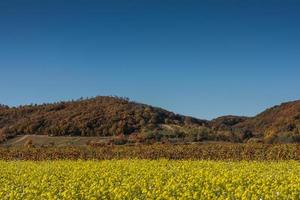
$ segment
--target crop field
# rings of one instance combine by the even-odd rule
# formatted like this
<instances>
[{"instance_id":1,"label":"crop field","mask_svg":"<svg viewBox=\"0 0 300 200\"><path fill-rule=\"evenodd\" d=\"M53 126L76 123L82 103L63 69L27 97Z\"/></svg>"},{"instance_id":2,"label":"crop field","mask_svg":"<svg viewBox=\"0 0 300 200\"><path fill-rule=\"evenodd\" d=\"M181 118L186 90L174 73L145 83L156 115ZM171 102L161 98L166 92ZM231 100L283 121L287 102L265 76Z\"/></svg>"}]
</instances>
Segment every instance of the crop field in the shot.
<instances>
[{"instance_id":1,"label":"crop field","mask_svg":"<svg viewBox=\"0 0 300 200\"><path fill-rule=\"evenodd\" d=\"M87 147L71 147L23 148L11 147L13 148L0 148L0 160L27 160L32 161L55 160L102 160L125 159L138 159L155 160L159 159L178 160L207 160L240 161L244 160L251 161L267 161L300 160L300 144L274 144L270 145L266 144L195 144L183 145L161 144L157 144L153 145L141 145L127 146L123 145L117 146Z\"/></svg>"},{"instance_id":2,"label":"crop field","mask_svg":"<svg viewBox=\"0 0 300 200\"><path fill-rule=\"evenodd\" d=\"M300 163L297 161L262 162L252 161L227 162L221 161L181 161L159 160L108 160L104 161L4 161L0 161L0 199L256 199L300 199Z\"/></svg>"}]
</instances>

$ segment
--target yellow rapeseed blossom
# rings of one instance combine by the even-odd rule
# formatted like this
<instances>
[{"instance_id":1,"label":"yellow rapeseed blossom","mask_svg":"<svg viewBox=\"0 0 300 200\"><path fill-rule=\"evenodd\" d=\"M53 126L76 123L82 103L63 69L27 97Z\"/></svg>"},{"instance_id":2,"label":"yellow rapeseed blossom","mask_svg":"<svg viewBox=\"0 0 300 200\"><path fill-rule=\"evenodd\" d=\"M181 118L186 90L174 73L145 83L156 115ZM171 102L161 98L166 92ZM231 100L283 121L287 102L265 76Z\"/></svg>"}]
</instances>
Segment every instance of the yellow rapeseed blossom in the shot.
<instances>
[{"instance_id":1,"label":"yellow rapeseed blossom","mask_svg":"<svg viewBox=\"0 0 300 200\"><path fill-rule=\"evenodd\" d=\"M0 199L24 200L29 199L89 199L93 200L102 199L126 199L130 200L134 199L138 200L143 199L159 199L163 200L168 199L224 199L253 199L257 200L274 199L289 199L300 200L300 163L296 161L264 162L246 162L196 161L175 161L159 160L155 161L145 160L113 160L111 161L55 161L33 162L22 161L10 162L0 161Z\"/></svg>"}]
</instances>

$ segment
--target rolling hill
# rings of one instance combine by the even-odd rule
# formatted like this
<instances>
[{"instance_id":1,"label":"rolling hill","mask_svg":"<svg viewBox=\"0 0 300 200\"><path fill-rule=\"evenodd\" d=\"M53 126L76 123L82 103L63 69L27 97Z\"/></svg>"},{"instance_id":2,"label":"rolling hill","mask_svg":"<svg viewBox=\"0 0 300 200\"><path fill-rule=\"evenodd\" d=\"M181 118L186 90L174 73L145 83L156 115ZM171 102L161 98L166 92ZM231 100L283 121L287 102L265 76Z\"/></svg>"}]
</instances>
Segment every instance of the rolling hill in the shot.
<instances>
[{"instance_id":1,"label":"rolling hill","mask_svg":"<svg viewBox=\"0 0 300 200\"><path fill-rule=\"evenodd\" d=\"M94 98L48 104L36 105L29 105L17 107L0 106L0 140L4 141L17 136L30 135L59 136L88 137L114 137L133 138L139 141L143 138L146 140L150 140L160 141L166 139L189 142L213 141L232 142L265 142L269 143L282 142L300 142L300 101L289 102L266 110L254 117L226 116L220 117L211 121L198 119L176 114L163 109L130 101L126 98L98 96Z\"/></svg>"},{"instance_id":2,"label":"rolling hill","mask_svg":"<svg viewBox=\"0 0 300 200\"><path fill-rule=\"evenodd\" d=\"M30 105L10 108L6 106L1 106L0 113L0 133L2 140L13 137L17 135L39 135L62 136L112 136L122 134L127 135L144 132L148 130L156 130L161 129L162 124L174 125L182 126L186 124L198 126L207 126L207 121L175 114L162 109L138 103L132 102L125 98L113 97L97 97L89 99L82 99L75 101L52 103L54 104Z\"/></svg>"},{"instance_id":3,"label":"rolling hill","mask_svg":"<svg viewBox=\"0 0 300 200\"><path fill-rule=\"evenodd\" d=\"M277 106L272 107L252 118L250 118L242 122L235 125L234 128L239 129L250 130L253 134L253 136L258 137L263 137L265 141L269 143L278 142L300 142L300 100L297 101L287 102Z\"/></svg>"}]
</instances>

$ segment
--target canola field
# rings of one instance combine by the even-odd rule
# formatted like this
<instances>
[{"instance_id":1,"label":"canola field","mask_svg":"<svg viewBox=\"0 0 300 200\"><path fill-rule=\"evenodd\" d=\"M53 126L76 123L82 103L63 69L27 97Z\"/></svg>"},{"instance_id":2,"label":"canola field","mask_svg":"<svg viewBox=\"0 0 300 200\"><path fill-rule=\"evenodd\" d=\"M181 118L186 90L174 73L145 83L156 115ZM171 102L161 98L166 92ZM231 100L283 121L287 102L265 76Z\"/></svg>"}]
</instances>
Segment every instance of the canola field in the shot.
<instances>
[{"instance_id":1,"label":"canola field","mask_svg":"<svg viewBox=\"0 0 300 200\"><path fill-rule=\"evenodd\" d=\"M20 199L24 200L29 199L122 199L231 199L253 199L257 200L272 199L289 199L300 200L300 163L296 161L264 162L248 162L244 161L238 162L208 161L186 161L150 160L108 160L106 161L44 161L40 162L28 161L0 161L0 199Z\"/></svg>"}]
</instances>

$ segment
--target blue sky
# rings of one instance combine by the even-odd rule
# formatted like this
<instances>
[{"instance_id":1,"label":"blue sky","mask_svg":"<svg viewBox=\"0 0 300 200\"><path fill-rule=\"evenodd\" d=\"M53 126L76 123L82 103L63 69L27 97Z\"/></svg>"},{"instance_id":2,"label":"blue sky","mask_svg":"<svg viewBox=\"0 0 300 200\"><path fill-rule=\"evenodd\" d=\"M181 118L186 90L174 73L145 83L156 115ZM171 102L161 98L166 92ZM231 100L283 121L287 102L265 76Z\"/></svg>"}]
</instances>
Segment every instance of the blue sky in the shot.
<instances>
[{"instance_id":1,"label":"blue sky","mask_svg":"<svg viewBox=\"0 0 300 200\"><path fill-rule=\"evenodd\" d=\"M266 108L285 101L300 99L300 11L300 2L289 0L262 0L258 1L218 0L201 1L139 0L128 1L122 0L99 1L23 0L11 0L9 1L0 1L0 103L10 105L49 102L101 95L111 95L126 96L133 100L165 108L175 112L208 119L227 114L252 116Z\"/></svg>"}]
</instances>

